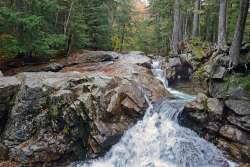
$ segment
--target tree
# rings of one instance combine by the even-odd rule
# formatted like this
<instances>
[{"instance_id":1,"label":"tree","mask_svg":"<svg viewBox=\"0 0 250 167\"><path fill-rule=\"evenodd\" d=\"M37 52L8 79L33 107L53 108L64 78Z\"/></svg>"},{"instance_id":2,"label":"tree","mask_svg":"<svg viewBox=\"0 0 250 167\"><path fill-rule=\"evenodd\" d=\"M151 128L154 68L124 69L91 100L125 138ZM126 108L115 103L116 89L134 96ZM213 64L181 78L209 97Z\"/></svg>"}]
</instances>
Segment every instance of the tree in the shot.
<instances>
[{"instance_id":1,"label":"tree","mask_svg":"<svg viewBox=\"0 0 250 167\"><path fill-rule=\"evenodd\" d=\"M129 31L131 31L132 18L133 10L132 4L130 0L124 0L116 3L113 10L113 32L113 43L115 39L116 41L118 46L113 46L114 49L120 51L120 52L123 51L127 36L128 36Z\"/></svg>"},{"instance_id":2,"label":"tree","mask_svg":"<svg viewBox=\"0 0 250 167\"><path fill-rule=\"evenodd\" d=\"M174 54L178 54L178 47L180 40L180 33L181 17L180 19L181 15L180 6L181 0L175 0L174 9L174 19L173 26L172 43L172 53Z\"/></svg>"},{"instance_id":3,"label":"tree","mask_svg":"<svg viewBox=\"0 0 250 167\"><path fill-rule=\"evenodd\" d=\"M231 46L230 49L229 56L230 54L230 62L229 66L230 68L235 67L238 65L239 61L240 51L241 45L243 38L244 31L247 17L249 8L249 0L241 0L240 3L240 14L239 14L235 30L234 38Z\"/></svg>"},{"instance_id":4,"label":"tree","mask_svg":"<svg viewBox=\"0 0 250 167\"><path fill-rule=\"evenodd\" d=\"M227 17L226 19L227 13L226 15L227 7L227 0L220 0L220 4L219 17L218 34L218 40L217 42L218 48L223 50L225 49L227 45L226 36L226 21Z\"/></svg>"},{"instance_id":5,"label":"tree","mask_svg":"<svg viewBox=\"0 0 250 167\"><path fill-rule=\"evenodd\" d=\"M197 37L199 33L199 25L200 21L199 12L201 4L201 0L196 0L195 3L194 15L193 20L193 24L192 37Z\"/></svg>"}]
</instances>

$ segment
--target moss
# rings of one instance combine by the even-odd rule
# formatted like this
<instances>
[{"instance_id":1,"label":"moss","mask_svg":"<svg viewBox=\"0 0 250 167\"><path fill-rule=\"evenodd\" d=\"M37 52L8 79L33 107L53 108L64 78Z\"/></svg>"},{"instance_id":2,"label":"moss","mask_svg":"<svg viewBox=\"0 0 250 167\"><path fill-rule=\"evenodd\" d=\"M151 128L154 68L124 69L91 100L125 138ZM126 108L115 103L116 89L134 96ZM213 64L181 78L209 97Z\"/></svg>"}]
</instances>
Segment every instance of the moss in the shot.
<instances>
[{"instance_id":1,"label":"moss","mask_svg":"<svg viewBox=\"0 0 250 167\"><path fill-rule=\"evenodd\" d=\"M205 78L205 71L204 67L202 67L198 68L195 72L194 77L194 79L198 79L199 81L203 81Z\"/></svg>"},{"instance_id":2,"label":"moss","mask_svg":"<svg viewBox=\"0 0 250 167\"><path fill-rule=\"evenodd\" d=\"M200 38L194 38L189 41L190 47L191 50L194 56L194 59L198 60L198 61L202 59L206 56L206 50L211 47L211 43L202 41Z\"/></svg>"},{"instance_id":3,"label":"moss","mask_svg":"<svg viewBox=\"0 0 250 167\"><path fill-rule=\"evenodd\" d=\"M49 109L49 113L51 117L55 118L59 116L60 113L57 106L55 105L51 105Z\"/></svg>"},{"instance_id":4,"label":"moss","mask_svg":"<svg viewBox=\"0 0 250 167\"><path fill-rule=\"evenodd\" d=\"M239 86L243 88L248 91L250 91L250 76L248 75L249 76L237 75L230 75L232 76L228 76L225 78L225 82L226 81L228 86L233 87L239 87Z\"/></svg>"},{"instance_id":5,"label":"moss","mask_svg":"<svg viewBox=\"0 0 250 167\"><path fill-rule=\"evenodd\" d=\"M70 133L70 128L67 126L65 126L63 130L63 132L65 135L69 135Z\"/></svg>"},{"instance_id":6,"label":"moss","mask_svg":"<svg viewBox=\"0 0 250 167\"><path fill-rule=\"evenodd\" d=\"M202 47L199 46L195 47L197 46L193 46L192 49L193 55L194 53L195 59L201 60L199 59L202 59L204 57L205 53Z\"/></svg>"}]
</instances>

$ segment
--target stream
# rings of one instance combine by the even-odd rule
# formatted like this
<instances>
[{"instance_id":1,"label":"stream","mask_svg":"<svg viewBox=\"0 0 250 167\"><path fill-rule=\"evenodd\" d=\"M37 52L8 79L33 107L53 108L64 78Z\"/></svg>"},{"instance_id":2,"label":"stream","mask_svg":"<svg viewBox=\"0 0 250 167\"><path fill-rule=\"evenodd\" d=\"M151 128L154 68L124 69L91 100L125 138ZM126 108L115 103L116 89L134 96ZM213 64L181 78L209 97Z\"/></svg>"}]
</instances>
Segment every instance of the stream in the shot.
<instances>
[{"instance_id":1,"label":"stream","mask_svg":"<svg viewBox=\"0 0 250 167\"><path fill-rule=\"evenodd\" d=\"M162 69L159 61L153 61L152 66L153 67L152 72L156 78L160 80L168 91L176 97L176 99L159 101L154 104L151 103L145 95L145 97L149 104L149 107L146 112L144 118L126 132L118 143L112 147L110 151L103 157L98 159L87 162L78 162L71 165L73 167L234 167L236 165L225 158L222 152L212 144L201 138L193 131L179 125L178 122L178 118L184 107L185 103L189 102L195 99L195 96L183 93L168 87L168 82Z\"/></svg>"}]
</instances>

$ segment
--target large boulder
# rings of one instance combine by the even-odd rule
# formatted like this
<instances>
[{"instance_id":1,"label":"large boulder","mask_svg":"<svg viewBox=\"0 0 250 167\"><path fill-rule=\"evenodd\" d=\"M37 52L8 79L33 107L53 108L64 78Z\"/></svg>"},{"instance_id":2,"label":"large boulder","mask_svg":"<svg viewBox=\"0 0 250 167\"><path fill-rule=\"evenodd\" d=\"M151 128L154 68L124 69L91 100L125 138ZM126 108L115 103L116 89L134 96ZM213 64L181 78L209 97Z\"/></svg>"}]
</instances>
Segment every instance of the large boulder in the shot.
<instances>
[{"instance_id":1,"label":"large boulder","mask_svg":"<svg viewBox=\"0 0 250 167\"><path fill-rule=\"evenodd\" d=\"M240 130L236 127L231 125L227 125L223 126L220 130L220 135L233 141L243 144L250 144L250 137L247 133Z\"/></svg>"},{"instance_id":2,"label":"large boulder","mask_svg":"<svg viewBox=\"0 0 250 167\"><path fill-rule=\"evenodd\" d=\"M128 57L119 60L115 63L107 66L106 64L100 69L85 71L87 69L79 69L83 73L75 72L58 73L48 72L19 73L16 77L8 78L0 78L0 100L0 104L8 104L7 120L4 124L4 131L2 132L0 142L4 144L8 149L8 159L22 165L41 166L45 164L53 166L59 166L68 162L87 158L91 158L102 155L114 144L119 141L122 134L130 127L142 118L149 104L148 100L153 102L170 95L159 80L155 79L150 70L136 64L147 62L150 60L142 55L132 55Z\"/></svg>"},{"instance_id":3,"label":"large boulder","mask_svg":"<svg viewBox=\"0 0 250 167\"><path fill-rule=\"evenodd\" d=\"M227 87L225 83L221 81L210 81L209 84L209 92L212 97L217 98L226 98L228 95L228 91Z\"/></svg>"},{"instance_id":4,"label":"large boulder","mask_svg":"<svg viewBox=\"0 0 250 167\"><path fill-rule=\"evenodd\" d=\"M5 126L6 120L7 122L9 112L11 109L14 103L15 97L18 91L21 84L21 82L15 77L0 77L0 135Z\"/></svg>"},{"instance_id":5,"label":"large boulder","mask_svg":"<svg viewBox=\"0 0 250 167\"><path fill-rule=\"evenodd\" d=\"M244 116L246 115L250 115L250 101L248 100L240 100L230 99L225 102L226 106L235 112L236 114Z\"/></svg>"},{"instance_id":6,"label":"large boulder","mask_svg":"<svg viewBox=\"0 0 250 167\"><path fill-rule=\"evenodd\" d=\"M250 161L250 145L243 145L239 143L230 141L228 141L224 139L219 138L218 140L217 138L217 146L222 149L226 151L232 158L244 163L244 162L247 163Z\"/></svg>"},{"instance_id":7,"label":"large boulder","mask_svg":"<svg viewBox=\"0 0 250 167\"><path fill-rule=\"evenodd\" d=\"M169 81L174 82L177 80L189 80L194 68L192 64L192 55L186 54L181 54L183 55L178 55L178 57L169 58L167 64L166 62L165 67L166 75Z\"/></svg>"},{"instance_id":8,"label":"large boulder","mask_svg":"<svg viewBox=\"0 0 250 167\"><path fill-rule=\"evenodd\" d=\"M44 71L57 72L61 70L62 68L63 70L64 65L59 63L52 63L48 65L43 69L41 70Z\"/></svg>"},{"instance_id":9,"label":"large boulder","mask_svg":"<svg viewBox=\"0 0 250 167\"><path fill-rule=\"evenodd\" d=\"M9 156L11 160L25 164L37 164L45 162L53 162L62 159L72 160L82 159L87 155L97 155L105 152L104 148L108 149L111 145L105 143L113 143L107 140L112 140L113 136L121 135L126 129L142 117L148 105L144 97L145 93L138 83L121 78L115 78L95 76L84 76L79 73L47 73L43 72L39 73L22 73L17 76L22 82L21 87L9 116L3 135L3 144L10 148Z\"/></svg>"},{"instance_id":10,"label":"large boulder","mask_svg":"<svg viewBox=\"0 0 250 167\"><path fill-rule=\"evenodd\" d=\"M231 115L232 116L230 116L226 119L232 124L238 126L238 127L243 129L249 132L250 134L250 115L246 116L244 116L240 117Z\"/></svg>"},{"instance_id":11,"label":"large boulder","mask_svg":"<svg viewBox=\"0 0 250 167\"><path fill-rule=\"evenodd\" d=\"M208 111L216 115L218 115L222 116L223 112L223 107L224 107L223 103L219 100L215 98L208 98L207 101L207 105Z\"/></svg>"},{"instance_id":12,"label":"large boulder","mask_svg":"<svg viewBox=\"0 0 250 167\"><path fill-rule=\"evenodd\" d=\"M213 72L212 77L214 79L223 79L226 73L226 68L221 66L217 67L216 67Z\"/></svg>"},{"instance_id":13,"label":"large boulder","mask_svg":"<svg viewBox=\"0 0 250 167\"><path fill-rule=\"evenodd\" d=\"M174 67L182 65L181 60L181 59L177 57L175 58L170 58L168 59L169 63L170 68L171 67Z\"/></svg>"},{"instance_id":14,"label":"large boulder","mask_svg":"<svg viewBox=\"0 0 250 167\"><path fill-rule=\"evenodd\" d=\"M99 62L112 61L116 59L121 55L115 52L105 51L91 51L85 50L81 53L83 54L82 59L83 57L84 62L92 63L95 62Z\"/></svg>"}]
</instances>

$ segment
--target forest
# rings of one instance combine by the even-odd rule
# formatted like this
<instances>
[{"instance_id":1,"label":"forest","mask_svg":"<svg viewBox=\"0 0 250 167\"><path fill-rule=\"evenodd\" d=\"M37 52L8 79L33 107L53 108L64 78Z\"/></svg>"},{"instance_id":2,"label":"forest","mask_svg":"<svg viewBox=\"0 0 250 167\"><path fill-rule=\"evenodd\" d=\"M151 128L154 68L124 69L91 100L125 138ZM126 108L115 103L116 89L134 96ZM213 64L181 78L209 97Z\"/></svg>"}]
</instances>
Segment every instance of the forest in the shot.
<instances>
[{"instance_id":1,"label":"forest","mask_svg":"<svg viewBox=\"0 0 250 167\"><path fill-rule=\"evenodd\" d=\"M250 0L0 0L0 167L147 167L250 167L250 11Z\"/></svg>"},{"instance_id":2,"label":"forest","mask_svg":"<svg viewBox=\"0 0 250 167\"><path fill-rule=\"evenodd\" d=\"M177 52L177 45L182 41L190 41L207 43L211 45L216 44L221 48L228 46L234 41L234 47L239 47L239 42L250 41L250 18L247 19L248 9L248 1L236 0L227 0L218 2L217 0L182 0L178 1L168 0L152 0L145 4L136 2L132 0L93 0L89 1L81 0L65 0L61 1L55 0L1 0L0 5L0 42L1 40L0 51L1 59L8 59L17 56L43 56L68 55L70 51L80 49L103 50L113 50L118 51L139 50L167 55L170 51ZM231 54L238 53L234 48Z\"/></svg>"},{"instance_id":3,"label":"forest","mask_svg":"<svg viewBox=\"0 0 250 167\"><path fill-rule=\"evenodd\" d=\"M168 53L171 47L171 43L174 42L172 37L173 29L180 32L178 41L185 40L187 41L192 39L212 43L222 42L225 46L225 42L229 42L233 41L235 34L237 20L239 16L243 16L237 31L244 31L244 41L249 40L250 34L249 26L243 26L249 24L249 20L244 21L247 14L242 13L247 6L246 2L242 2L237 0L229 0L219 3L215 0L197 1L184 0L179 2L171 0L151 0L145 10L135 10L135 2L131 0L118 1L110 0L106 1L98 0L88 1L66 0L62 1L52 0L44 0L40 1L34 0L29 1L19 0L12 1L2 0L0 3L1 11L0 15L1 23L0 29L1 35L1 44L0 48L1 52L1 58L11 58L19 55L32 56L54 56L58 54L65 54L72 50L83 49L106 50L116 50L120 51L127 50L138 50ZM174 14L177 14L180 20L174 19ZM222 39L218 39L218 35L219 33ZM219 12L219 7L224 8ZM217 29L220 22L221 28ZM174 26L179 26L179 30Z\"/></svg>"}]
</instances>

